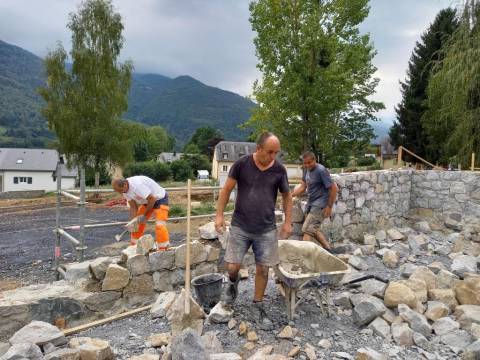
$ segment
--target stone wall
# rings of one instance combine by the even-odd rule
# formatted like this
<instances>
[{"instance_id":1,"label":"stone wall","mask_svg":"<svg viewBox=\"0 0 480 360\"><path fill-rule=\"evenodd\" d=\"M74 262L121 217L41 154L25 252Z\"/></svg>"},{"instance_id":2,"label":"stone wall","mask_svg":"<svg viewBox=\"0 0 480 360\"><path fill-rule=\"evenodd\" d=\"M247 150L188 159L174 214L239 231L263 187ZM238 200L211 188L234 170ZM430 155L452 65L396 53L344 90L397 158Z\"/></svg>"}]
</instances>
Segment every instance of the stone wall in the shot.
<instances>
[{"instance_id":1,"label":"stone wall","mask_svg":"<svg viewBox=\"0 0 480 360\"><path fill-rule=\"evenodd\" d=\"M65 323L68 328L96 318L118 313L124 310L152 303L160 292L175 290L184 287L185 277L185 257L186 245L181 245L162 252L149 252L155 243L151 235L144 235L137 246L130 246L123 251L121 257L102 257L89 261L67 264L65 280L47 284L35 285L3 292L0 298L0 341L5 340L16 331L33 320L39 320L55 324L58 320ZM192 278L199 275L217 272L221 246L217 239L191 242Z\"/></svg>"},{"instance_id":2,"label":"stone wall","mask_svg":"<svg viewBox=\"0 0 480 360\"><path fill-rule=\"evenodd\" d=\"M358 240L363 238L363 234L377 228L386 228L396 224L407 214L410 208L411 175L413 170L389 171L384 170L380 171L349 173L332 176L339 187L339 192L334 210L334 216L331 223L327 222L323 227L327 234L335 240L348 239Z\"/></svg>"},{"instance_id":3,"label":"stone wall","mask_svg":"<svg viewBox=\"0 0 480 360\"><path fill-rule=\"evenodd\" d=\"M447 226L459 230L466 225L471 226L480 226L480 172L462 171L416 171L412 173L412 187L410 195L410 208L425 212L427 210L434 216L436 216L443 220Z\"/></svg>"}]
</instances>

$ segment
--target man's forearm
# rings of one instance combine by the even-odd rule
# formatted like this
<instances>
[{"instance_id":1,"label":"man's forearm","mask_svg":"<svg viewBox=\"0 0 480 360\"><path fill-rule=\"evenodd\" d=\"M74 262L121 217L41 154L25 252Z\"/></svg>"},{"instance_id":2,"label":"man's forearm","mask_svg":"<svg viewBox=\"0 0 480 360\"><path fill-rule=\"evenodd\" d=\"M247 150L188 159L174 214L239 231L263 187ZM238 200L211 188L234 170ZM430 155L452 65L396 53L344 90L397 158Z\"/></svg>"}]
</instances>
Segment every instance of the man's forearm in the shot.
<instances>
[{"instance_id":1,"label":"man's forearm","mask_svg":"<svg viewBox=\"0 0 480 360\"><path fill-rule=\"evenodd\" d=\"M332 208L337 196L338 188L336 184L334 184L330 187L329 191L329 195L328 202L327 206L331 208Z\"/></svg>"},{"instance_id":2,"label":"man's forearm","mask_svg":"<svg viewBox=\"0 0 480 360\"><path fill-rule=\"evenodd\" d=\"M222 189L219 194L219 197L217 201L217 207L216 212L217 216L219 216L223 215L225 207L227 205L230 194L231 193L227 193L226 189Z\"/></svg>"},{"instance_id":3,"label":"man's forearm","mask_svg":"<svg viewBox=\"0 0 480 360\"><path fill-rule=\"evenodd\" d=\"M293 203L292 198L292 194L289 192L288 194L283 196L283 208L285 216L285 223L292 223L292 207Z\"/></svg>"}]
</instances>

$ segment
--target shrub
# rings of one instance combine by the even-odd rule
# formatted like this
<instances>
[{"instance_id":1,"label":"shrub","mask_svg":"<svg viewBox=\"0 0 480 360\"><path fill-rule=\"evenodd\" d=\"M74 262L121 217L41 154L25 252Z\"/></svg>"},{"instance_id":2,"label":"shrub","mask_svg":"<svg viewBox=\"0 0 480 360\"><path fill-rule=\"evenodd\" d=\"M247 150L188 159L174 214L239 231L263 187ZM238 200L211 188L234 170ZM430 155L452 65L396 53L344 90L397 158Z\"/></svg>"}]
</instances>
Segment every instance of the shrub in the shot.
<instances>
[{"instance_id":1,"label":"shrub","mask_svg":"<svg viewBox=\"0 0 480 360\"><path fill-rule=\"evenodd\" d=\"M357 166L370 166L375 164L376 163L376 159L372 157L360 157L362 158L358 158L356 164L357 162Z\"/></svg>"},{"instance_id":2,"label":"shrub","mask_svg":"<svg viewBox=\"0 0 480 360\"><path fill-rule=\"evenodd\" d=\"M168 165L166 164L154 161L149 161L145 162L138 162L129 164L125 167L124 172L124 177L129 177L137 175L142 175L147 176L157 181L165 181L169 179L171 175L171 171Z\"/></svg>"},{"instance_id":3,"label":"shrub","mask_svg":"<svg viewBox=\"0 0 480 360\"><path fill-rule=\"evenodd\" d=\"M185 181L190 178L191 179L195 178L191 165L187 160L181 159L179 160L173 161L170 165L170 167L174 181Z\"/></svg>"}]
</instances>

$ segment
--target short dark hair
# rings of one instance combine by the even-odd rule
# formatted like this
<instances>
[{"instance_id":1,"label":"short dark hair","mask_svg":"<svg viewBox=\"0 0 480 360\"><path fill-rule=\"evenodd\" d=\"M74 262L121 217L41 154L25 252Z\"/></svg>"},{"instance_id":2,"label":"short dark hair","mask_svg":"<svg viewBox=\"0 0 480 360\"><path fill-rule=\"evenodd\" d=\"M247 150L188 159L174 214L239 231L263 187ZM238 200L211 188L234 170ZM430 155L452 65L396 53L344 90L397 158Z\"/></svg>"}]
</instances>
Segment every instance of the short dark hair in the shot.
<instances>
[{"instance_id":1,"label":"short dark hair","mask_svg":"<svg viewBox=\"0 0 480 360\"><path fill-rule=\"evenodd\" d=\"M256 143L259 146L263 146L270 137L274 136L273 133L267 131L263 131L258 137Z\"/></svg>"},{"instance_id":2,"label":"short dark hair","mask_svg":"<svg viewBox=\"0 0 480 360\"><path fill-rule=\"evenodd\" d=\"M304 159L308 158L316 160L316 155L311 151L305 151L302 155L302 159Z\"/></svg>"}]
</instances>

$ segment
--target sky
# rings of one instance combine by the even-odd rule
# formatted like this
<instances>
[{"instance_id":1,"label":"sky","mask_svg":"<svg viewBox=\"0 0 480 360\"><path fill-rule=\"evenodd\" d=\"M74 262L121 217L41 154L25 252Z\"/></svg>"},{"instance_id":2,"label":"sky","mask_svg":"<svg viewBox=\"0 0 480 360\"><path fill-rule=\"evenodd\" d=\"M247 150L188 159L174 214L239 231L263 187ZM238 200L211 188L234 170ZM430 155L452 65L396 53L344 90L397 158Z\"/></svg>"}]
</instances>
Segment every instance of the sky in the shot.
<instances>
[{"instance_id":1,"label":"sky","mask_svg":"<svg viewBox=\"0 0 480 360\"><path fill-rule=\"evenodd\" d=\"M121 58L133 60L136 72L161 74L171 77L189 75L207 84L246 96L251 94L253 82L262 77L256 66L257 60L253 43L254 34L249 23L248 0L113 0L114 7L123 16L125 44ZM369 33L377 53L373 63L378 69L375 75L381 80L373 99L385 103L386 108L376 115L386 124L390 124L395 117L394 107L401 99L399 81L404 80L409 59L416 42L440 10L449 6L455 7L459 0L370 0L370 15L360 26L361 33ZM0 0L0 39L23 48L42 57L60 41L69 50L71 33L66 27L69 14L77 8L80 0Z\"/></svg>"}]
</instances>

